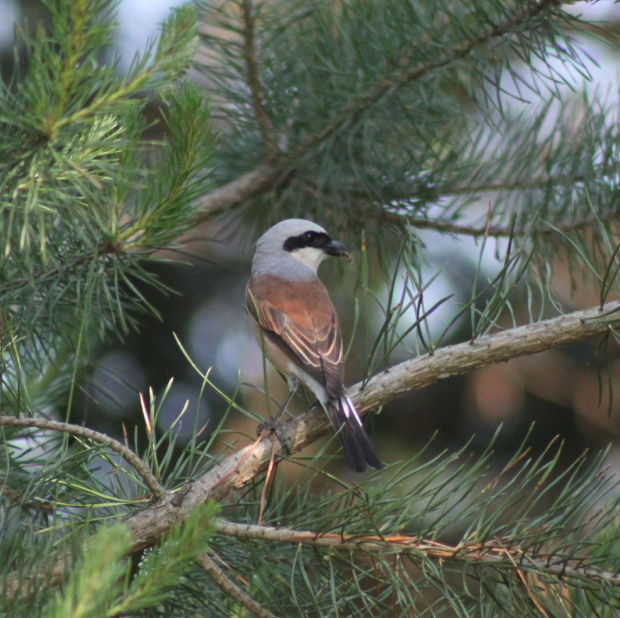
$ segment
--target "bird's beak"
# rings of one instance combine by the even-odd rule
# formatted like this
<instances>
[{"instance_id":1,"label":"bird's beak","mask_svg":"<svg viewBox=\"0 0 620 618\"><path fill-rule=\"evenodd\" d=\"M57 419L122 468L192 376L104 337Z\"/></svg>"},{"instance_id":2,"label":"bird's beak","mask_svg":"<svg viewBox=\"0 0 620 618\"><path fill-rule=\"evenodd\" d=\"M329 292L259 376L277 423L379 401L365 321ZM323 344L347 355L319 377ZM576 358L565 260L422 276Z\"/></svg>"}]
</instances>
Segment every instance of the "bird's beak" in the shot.
<instances>
[{"instance_id":1,"label":"bird's beak","mask_svg":"<svg viewBox=\"0 0 620 618\"><path fill-rule=\"evenodd\" d=\"M348 262L352 259L349 251L347 247L343 244L337 241L332 240L328 245L324 247L324 251L331 256L345 258Z\"/></svg>"}]
</instances>

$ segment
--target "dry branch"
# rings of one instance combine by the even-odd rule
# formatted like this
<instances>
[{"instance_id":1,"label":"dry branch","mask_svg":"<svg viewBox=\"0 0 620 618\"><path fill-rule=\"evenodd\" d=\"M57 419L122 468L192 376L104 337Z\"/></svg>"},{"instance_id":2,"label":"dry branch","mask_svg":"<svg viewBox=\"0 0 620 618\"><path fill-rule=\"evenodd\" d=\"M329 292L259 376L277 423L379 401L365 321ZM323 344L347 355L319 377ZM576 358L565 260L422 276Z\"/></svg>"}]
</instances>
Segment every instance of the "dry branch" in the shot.
<instances>
[{"instance_id":1,"label":"dry branch","mask_svg":"<svg viewBox=\"0 0 620 618\"><path fill-rule=\"evenodd\" d=\"M346 552L364 552L378 555L403 554L443 561L467 562L471 564L501 564L512 566L517 570L533 570L555 577L604 582L613 586L620 586L620 573L602 570L586 564L578 558L567 558L563 560L546 554L533 555L509 544L503 544L500 538L484 544L469 543L452 546L441 543L404 535L390 536L350 536L340 533L321 533L260 525L242 524L219 519L216 525L218 533L238 538L265 540L275 542L335 549Z\"/></svg>"}]
</instances>

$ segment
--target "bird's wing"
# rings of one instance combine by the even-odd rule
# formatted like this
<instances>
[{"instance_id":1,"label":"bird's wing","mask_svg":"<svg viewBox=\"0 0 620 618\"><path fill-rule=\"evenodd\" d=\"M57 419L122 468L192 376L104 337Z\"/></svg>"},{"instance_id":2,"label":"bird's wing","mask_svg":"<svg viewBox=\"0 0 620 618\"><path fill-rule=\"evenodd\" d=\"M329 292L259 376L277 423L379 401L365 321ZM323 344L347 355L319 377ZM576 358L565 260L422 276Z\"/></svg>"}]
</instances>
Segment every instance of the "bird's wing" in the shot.
<instances>
[{"instance_id":1,"label":"bird's wing","mask_svg":"<svg viewBox=\"0 0 620 618\"><path fill-rule=\"evenodd\" d=\"M342 395L344 375L343 352L341 333L337 316L325 287L318 278L309 281L293 282L273 276L261 275L250 280L247 290L247 303L250 314L268 334L272 335L272 341L311 376L324 386L331 397Z\"/></svg>"}]
</instances>

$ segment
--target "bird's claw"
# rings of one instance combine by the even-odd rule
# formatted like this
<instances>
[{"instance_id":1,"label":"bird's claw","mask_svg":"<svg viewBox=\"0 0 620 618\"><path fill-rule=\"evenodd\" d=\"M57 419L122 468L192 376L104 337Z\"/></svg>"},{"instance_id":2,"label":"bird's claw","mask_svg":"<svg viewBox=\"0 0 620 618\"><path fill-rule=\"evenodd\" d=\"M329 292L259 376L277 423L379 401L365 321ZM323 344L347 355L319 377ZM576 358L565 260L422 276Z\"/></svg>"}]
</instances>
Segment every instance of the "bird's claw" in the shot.
<instances>
[{"instance_id":1,"label":"bird's claw","mask_svg":"<svg viewBox=\"0 0 620 618\"><path fill-rule=\"evenodd\" d=\"M263 431L267 430L271 434L275 435L278 440L285 451L287 455L291 453L285 436L284 425L279 419L270 419L260 423L257 427L257 436L261 435Z\"/></svg>"}]
</instances>

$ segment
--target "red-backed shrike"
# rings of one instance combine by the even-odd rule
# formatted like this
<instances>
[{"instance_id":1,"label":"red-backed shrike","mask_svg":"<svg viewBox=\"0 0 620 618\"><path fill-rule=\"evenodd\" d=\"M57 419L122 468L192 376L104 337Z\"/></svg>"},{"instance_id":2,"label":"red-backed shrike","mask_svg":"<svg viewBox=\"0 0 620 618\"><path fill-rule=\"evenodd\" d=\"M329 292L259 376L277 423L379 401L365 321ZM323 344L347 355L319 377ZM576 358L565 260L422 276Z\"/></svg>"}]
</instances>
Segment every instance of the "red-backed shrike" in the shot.
<instances>
[{"instance_id":1,"label":"red-backed shrike","mask_svg":"<svg viewBox=\"0 0 620 618\"><path fill-rule=\"evenodd\" d=\"M258 241L252 265L252 275L247 287L246 299L254 333L266 356L275 367L285 375L290 392L276 418L276 423L297 389L300 381L311 390L328 415L340 439L350 467L360 473L369 465L377 469L383 466L363 427L362 422L344 387L344 367L342 339L337 315L325 287L317 275L318 266L326 256L350 258L348 249L342 244L331 239L324 229L312 222L300 219L289 219L281 222L269 229Z\"/></svg>"}]
</instances>

